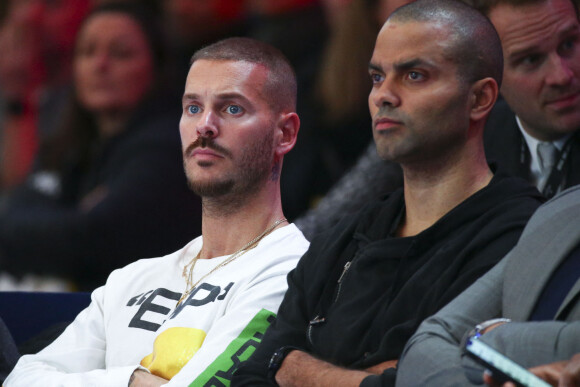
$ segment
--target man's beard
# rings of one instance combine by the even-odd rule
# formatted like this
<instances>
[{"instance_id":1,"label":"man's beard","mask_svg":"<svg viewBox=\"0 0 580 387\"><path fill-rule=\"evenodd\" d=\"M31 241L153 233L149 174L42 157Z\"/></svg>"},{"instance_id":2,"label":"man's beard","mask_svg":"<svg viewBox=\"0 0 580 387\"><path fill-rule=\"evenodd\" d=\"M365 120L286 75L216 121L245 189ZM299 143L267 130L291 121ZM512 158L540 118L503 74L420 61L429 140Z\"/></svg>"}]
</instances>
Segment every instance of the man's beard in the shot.
<instances>
[{"instance_id":1,"label":"man's beard","mask_svg":"<svg viewBox=\"0 0 580 387\"><path fill-rule=\"evenodd\" d=\"M269 130L259 141L252 143L245 147L233 171L226 172L226 176L221 176L212 180L204 181L198 181L191 174L185 165L188 184L193 191L202 198L215 198L222 197L226 195L236 197L242 199L259 190L272 173L273 153L272 145L273 137L273 131ZM187 155L197 147L203 147L215 150L227 158L232 159L232 152L218 145L211 139L203 138L199 138L188 147L185 153Z\"/></svg>"}]
</instances>

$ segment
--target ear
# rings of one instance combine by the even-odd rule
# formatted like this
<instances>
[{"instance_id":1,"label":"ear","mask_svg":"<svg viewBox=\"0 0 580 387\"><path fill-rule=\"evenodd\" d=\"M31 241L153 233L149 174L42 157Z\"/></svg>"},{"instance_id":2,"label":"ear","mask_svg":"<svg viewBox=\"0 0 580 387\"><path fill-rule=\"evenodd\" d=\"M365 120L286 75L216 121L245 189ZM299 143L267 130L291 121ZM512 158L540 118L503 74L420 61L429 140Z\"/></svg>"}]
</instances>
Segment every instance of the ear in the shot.
<instances>
[{"instance_id":1,"label":"ear","mask_svg":"<svg viewBox=\"0 0 580 387\"><path fill-rule=\"evenodd\" d=\"M298 116L294 111L289 113L282 113L279 118L276 128L276 135L275 152L277 159L283 156L287 153L295 146L300 125L300 120Z\"/></svg>"},{"instance_id":2,"label":"ear","mask_svg":"<svg viewBox=\"0 0 580 387\"><path fill-rule=\"evenodd\" d=\"M470 101L470 119L473 121L480 121L485 119L493 107L499 94L497 82L492 78L484 78L474 83L471 88Z\"/></svg>"}]
</instances>

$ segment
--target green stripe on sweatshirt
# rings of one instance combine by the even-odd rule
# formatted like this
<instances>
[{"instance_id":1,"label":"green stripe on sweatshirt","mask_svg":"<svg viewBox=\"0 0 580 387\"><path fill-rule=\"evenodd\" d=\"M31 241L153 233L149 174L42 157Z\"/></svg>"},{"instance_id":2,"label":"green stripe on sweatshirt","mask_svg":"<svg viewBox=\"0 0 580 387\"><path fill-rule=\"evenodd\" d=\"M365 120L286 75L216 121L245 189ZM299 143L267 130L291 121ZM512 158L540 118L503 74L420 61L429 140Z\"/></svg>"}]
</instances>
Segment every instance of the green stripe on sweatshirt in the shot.
<instances>
[{"instance_id":1,"label":"green stripe on sweatshirt","mask_svg":"<svg viewBox=\"0 0 580 387\"><path fill-rule=\"evenodd\" d=\"M267 328L274 321L276 314L262 308L243 330L238 337L231 342L222 354L217 357L215 361L206 368L188 387L225 387L229 386L234 373L241 363L249 358L260 343Z\"/></svg>"}]
</instances>

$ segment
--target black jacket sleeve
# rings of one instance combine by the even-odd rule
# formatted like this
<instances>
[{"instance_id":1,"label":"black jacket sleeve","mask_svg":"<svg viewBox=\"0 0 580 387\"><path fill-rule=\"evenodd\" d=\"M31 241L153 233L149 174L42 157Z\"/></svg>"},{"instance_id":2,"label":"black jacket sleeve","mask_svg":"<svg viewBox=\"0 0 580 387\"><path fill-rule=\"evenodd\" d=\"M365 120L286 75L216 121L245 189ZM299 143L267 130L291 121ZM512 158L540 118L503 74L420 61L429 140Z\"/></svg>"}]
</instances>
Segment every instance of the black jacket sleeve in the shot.
<instances>
[{"instance_id":1,"label":"black jacket sleeve","mask_svg":"<svg viewBox=\"0 0 580 387\"><path fill-rule=\"evenodd\" d=\"M247 362L243 363L236 372L232 381L232 386L275 386L276 384L268 378L268 365L271 357L276 350L283 346L292 346L306 350L308 346L306 334L308 325L307 305L303 286L304 268L304 263L308 258L309 251L301 260L298 265L288 276L288 283L289 287L281 305L276 320L267 330L261 343Z\"/></svg>"}]
</instances>

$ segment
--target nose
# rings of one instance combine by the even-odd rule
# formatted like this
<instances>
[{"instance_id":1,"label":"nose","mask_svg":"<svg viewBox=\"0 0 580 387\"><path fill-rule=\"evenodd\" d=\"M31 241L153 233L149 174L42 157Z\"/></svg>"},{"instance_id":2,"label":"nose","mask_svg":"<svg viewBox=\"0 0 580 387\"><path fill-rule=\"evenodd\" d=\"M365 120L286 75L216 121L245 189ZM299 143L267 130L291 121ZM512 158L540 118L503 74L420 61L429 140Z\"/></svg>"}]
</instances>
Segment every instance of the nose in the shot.
<instances>
[{"instance_id":1,"label":"nose","mask_svg":"<svg viewBox=\"0 0 580 387\"><path fill-rule=\"evenodd\" d=\"M569 84L572 80L574 76L574 73L567 58L563 57L558 54L553 54L550 59L550 65L547 70L546 83L551 86L565 86Z\"/></svg>"},{"instance_id":2,"label":"nose","mask_svg":"<svg viewBox=\"0 0 580 387\"><path fill-rule=\"evenodd\" d=\"M215 138L218 134L217 118L214 112L208 109L202 116L198 122L196 128L198 136L208 138Z\"/></svg>"},{"instance_id":3,"label":"nose","mask_svg":"<svg viewBox=\"0 0 580 387\"><path fill-rule=\"evenodd\" d=\"M391 107L395 107L399 106L401 102L397 92L396 91L392 81L385 77L385 79L379 84L374 85L369 95L369 102L379 108L388 106Z\"/></svg>"},{"instance_id":4,"label":"nose","mask_svg":"<svg viewBox=\"0 0 580 387\"><path fill-rule=\"evenodd\" d=\"M93 69L99 72L105 71L109 65L109 57L108 53L104 52L104 50L95 50L87 60L90 62Z\"/></svg>"},{"instance_id":5,"label":"nose","mask_svg":"<svg viewBox=\"0 0 580 387\"><path fill-rule=\"evenodd\" d=\"M108 68L109 60L108 56L106 55L100 55L100 56L96 58L97 64L98 69L103 70Z\"/></svg>"}]
</instances>

